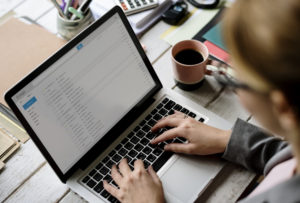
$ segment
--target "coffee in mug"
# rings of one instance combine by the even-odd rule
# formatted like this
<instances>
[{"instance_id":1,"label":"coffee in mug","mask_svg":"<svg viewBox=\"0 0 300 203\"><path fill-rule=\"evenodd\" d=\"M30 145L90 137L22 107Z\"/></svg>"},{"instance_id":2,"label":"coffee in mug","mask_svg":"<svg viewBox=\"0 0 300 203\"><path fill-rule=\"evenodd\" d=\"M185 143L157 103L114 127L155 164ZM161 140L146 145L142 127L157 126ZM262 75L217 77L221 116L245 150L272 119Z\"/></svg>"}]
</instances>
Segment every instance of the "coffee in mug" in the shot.
<instances>
[{"instance_id":1,"label":"coffee in mug","mask_svg":"<svg viewBox=\"0 0 300 203\"><path fill-rule=\"evenodd\" d=\"M195 40L185 40L180 42L173 46L172 51L173 70L174 74L174 78L178 86L179 87L184 90L192 90L196 89L202 85L206 70L206 66L208 59L209 53L207 48L202 42Z\"/></svg>"}]
</instances>

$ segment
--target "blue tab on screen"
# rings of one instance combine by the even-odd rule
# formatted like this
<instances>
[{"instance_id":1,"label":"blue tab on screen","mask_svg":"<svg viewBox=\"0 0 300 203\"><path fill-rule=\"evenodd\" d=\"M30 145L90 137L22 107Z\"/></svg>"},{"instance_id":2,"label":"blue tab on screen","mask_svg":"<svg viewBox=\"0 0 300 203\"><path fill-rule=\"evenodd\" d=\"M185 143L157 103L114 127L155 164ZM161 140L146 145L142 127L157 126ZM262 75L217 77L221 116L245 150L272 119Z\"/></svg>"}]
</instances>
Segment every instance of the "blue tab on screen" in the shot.
<instances>
[{"instance_id":1,"label":"blue tab on screen","mask_svg":"<svg viewBox=\"0 0 300 203\"><path fill-rule=\"evenodd\" d=\"M23 105L24 110L26 110L37 101L36 97L33 97Z\"/></svg>"},{"instance_id":2,"label":"blue tab on screen","mask_svg":"<svg viewBox=\"0 0 300 203\"><path fill-rule=\"evenodd\" d=\"M78 46L77 44L77 50L80 50L83 46L83 44L81 42Z\"/></svg>"}]
</instances>

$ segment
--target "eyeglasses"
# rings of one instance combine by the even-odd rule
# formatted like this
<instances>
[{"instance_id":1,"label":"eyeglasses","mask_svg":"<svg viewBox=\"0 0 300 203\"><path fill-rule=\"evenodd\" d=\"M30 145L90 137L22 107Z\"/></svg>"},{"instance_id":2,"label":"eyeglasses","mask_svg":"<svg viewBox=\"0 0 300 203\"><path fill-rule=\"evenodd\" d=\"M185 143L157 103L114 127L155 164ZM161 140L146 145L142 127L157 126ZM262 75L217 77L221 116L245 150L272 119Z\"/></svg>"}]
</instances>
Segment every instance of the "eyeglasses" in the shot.
<instances>
[{"instance_id":1,"label":"eyeglasses","mask_svg":"<svg viewBox=\"0 0 300 203\"><path fill-rule=\"evenodd\" d=\"M234 73L233 69L227 66L223 66L226 64L219 64L218 66L214 66L212 67L214 68L209 70L209 75L211 75L222 85L230 88L235 90L236 89L242 89L249 90L253 90L251 87L246 84L241 82L234 77Z\"/></svg>"}]
</instances>

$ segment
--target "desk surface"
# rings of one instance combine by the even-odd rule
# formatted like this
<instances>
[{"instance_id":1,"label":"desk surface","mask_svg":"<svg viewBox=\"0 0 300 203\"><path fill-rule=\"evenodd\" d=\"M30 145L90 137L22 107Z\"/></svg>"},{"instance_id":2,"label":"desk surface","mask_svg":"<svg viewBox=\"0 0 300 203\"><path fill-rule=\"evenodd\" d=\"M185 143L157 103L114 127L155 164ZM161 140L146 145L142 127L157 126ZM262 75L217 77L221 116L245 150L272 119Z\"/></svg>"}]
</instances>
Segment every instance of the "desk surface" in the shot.
<instances>
[{"instance_id":1,"label":"desk surface","mask_svg":"<svg viewBox=\"0 0 300 203\"><path fill-rule=\"evenodd\" d=\"M64 184L59 180L31 140L29 140L7 161L6 167L0 174L0 201L11 202L87 202L72 191ZM245 120L252 121L251 116L242 107L239 103L236 95L232 92L219 86L217 82L211 77L207 76L203 86L197 90L190 92L186 92L179 89L175 84L172 77L170 54L170 45L159 37L163 30L167 30L170 26L162 22L159 22L141 38L141 42L147 47L147 54L164 86L180 93L193 100L232 123L239 117ZM241 167L228 163L216 178L212 184L207 188L199 198L199 202L235 202L254 178L255 174L247 171ZM45 0L13 0L10 4L11 11L4 17L15 15L24 15L29 17L50 31L56 34L55 16L56 12L52 4ZM35 10L34 8L40 8Z\"/></svg>"}]
</instances>

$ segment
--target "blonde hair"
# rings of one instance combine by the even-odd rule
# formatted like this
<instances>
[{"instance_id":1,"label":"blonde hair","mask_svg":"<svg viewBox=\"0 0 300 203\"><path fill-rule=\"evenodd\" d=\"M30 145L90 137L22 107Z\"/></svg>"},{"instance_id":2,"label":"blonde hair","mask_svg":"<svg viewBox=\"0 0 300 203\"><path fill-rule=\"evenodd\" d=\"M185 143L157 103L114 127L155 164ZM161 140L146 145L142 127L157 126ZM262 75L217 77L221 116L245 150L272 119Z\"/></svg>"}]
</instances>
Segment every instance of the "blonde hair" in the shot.
<instances>
[{"instance_id":1,"label":"blonde hair","mask_svg":"<svg viewBox=\"0 0 300 203\"><path fill-rule=\"evenodd\" d=\"M237 60L237 65L242 66L236 68L243 68L262 79L267 85L269 89L274 88L281 90L286 96L288 100L298 111L300 104L300 93L296 92L300 89L300 0L237 0L225 15L224 26L224 38L233 58Z\"/></svg>"}]
</instances>

